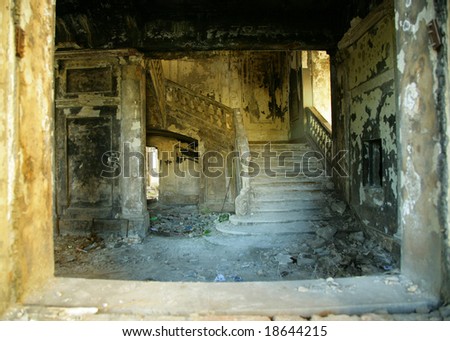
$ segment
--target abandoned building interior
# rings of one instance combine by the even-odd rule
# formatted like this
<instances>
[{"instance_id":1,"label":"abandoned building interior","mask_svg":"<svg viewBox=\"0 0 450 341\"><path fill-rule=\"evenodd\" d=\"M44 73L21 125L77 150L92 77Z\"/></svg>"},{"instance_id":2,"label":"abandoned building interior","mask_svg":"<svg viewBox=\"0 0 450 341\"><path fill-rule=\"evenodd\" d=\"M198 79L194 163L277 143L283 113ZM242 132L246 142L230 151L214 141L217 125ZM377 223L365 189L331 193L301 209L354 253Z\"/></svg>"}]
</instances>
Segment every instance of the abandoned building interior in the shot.
<instances>
[{"instance_id":1,"label":"abandoned building interior","mask_svg":"<svg viewBox=\"0 0 450 341\"><path fill-rule=\"evenodd\" d=\"M314 315L383 313L390 314L428 313L450 303L450 264L448 152L449 121L449 3L444 0L377 0L227 1L219 4L205 0L97 0L7 0L0 10L0 112L0 220L0 313L11 319L108 319L135 318L146 319L296 318L309 318ZM450 319L450 308L441 308L440 319ZM72 316L71 308L86 308Z\"/></svg>"}]
</instances>

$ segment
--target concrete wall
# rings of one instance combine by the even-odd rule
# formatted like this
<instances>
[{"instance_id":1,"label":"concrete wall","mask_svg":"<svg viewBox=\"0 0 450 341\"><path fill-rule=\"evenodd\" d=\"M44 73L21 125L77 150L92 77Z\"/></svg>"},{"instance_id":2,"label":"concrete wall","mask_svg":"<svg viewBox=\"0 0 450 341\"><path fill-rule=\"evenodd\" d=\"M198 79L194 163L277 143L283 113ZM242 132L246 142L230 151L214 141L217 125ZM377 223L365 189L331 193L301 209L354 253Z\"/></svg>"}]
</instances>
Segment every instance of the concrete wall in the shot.
<instances>
[{"instance_id":1,"label":"concrete wall","mask_svg":"<svg viewBox=\"0 0 450 341\"><path fill-rule=\"evenodd\" d=\"M244 123L250 141L289 140L289 77L291 58L290 54L286 52L219 52L207 54L190 54L187 58L162 61L165 77L186 87L198 93L212 98L231 108L240 108L244 116Z\"/></svg>"},{"instance_id":2,"label":"concrete wall","mask_svg":"<svg viewBox=\"0 0 450 341\"><path fill-rule=\"evenodd\" d=\"M0 210L0 313L10 303L19 299L25 292L43 284L53 273L52 202L52 105L53 93L52 84L54 8L52 0L30 0L10 1L3 2L0 11ZM15 44L15 31L20 33Z\"/></svg>"},{"instance_id":3,"label":"concrete wall","mask_svg":"<svg viewBox=\"0 0 450 341\"><path fill-rule=\"evenodd\" d=\"M85 51L60 52L56 53L56 109L55 116L56 138L56 191L58 232L90 234L114 233L122 235L145 235L148 223L146 207L144 163L145 147L145 82L143 58L133 50L100 51Z\"/></svg>"},{"instance_id":4,"label":"concrete wall","mask_svg":"<svg viewBox=\"0 0 450 341\"><path fill-rule=\"evenodd\" d=\"M399 148L400 161L399 166L399 229L402 235L402 272L422 284L425 289L436 294L441 294L449 301L448 278L449 264L445 262L445 255L448 250L448 245L445 241L445 233L448 233L448 156L446 152L448 140L448 119L449 107L446 98L448 94L448 37L441 48L434 49L429 36L427 24L436 18L438 26L438 34L444 37L447 21L446 3L444 1L419 0L412 2L396 1L395 11L397 34L397 75L396 82L398 106Z\"/></svg>"},{"instance_id":5,"label":"concrete wall","mask_svg":"<svg viewBox=\"0 0 450 341\"><path fill-rule=\"evenodd\" d=\"M309 51L310 59L310 69L312 84L312 104L330 124L332 120L331 115L331 95L330 72L330 61L329 56L326 51Z\"/></svg>"},{"instance_id":6,"label":"concrete wall","mask_svg":"<svg viewBox=\"0 0 450 341\"><path fill-rule=\"evenodd\" d=\"M359 217L366 227L368 232L375 233L385 242L385 246L398 254L399 244L393 240L397 230L397 186L398 182L397 159L396 102L394 74L396 64L394 14L392 6L387 4L383 10L375 11L363 20L355 23L339 44L340 50L334 61L336 70L335 108L336 112L333 128L336 140L335 150L348 150L348 155L346 167L350 177L336 177L336 181Z\"/></svg>"},{"instance_id":7,"label":"concrete wall","mask_svg":"<svg viewBox=\"0 0 450 341\"><path fill-rule=\"evenodd\" d=\"M195 161L187 159L179 159L178 157L182 156L177 150L177 146L185 147L186 143L182 143L178 140L174 138L158 136L150 136L147 140L147 145L158 149L159 167L159 201L164 204L176 204L181 205L198 204L200 197L200 189L201 167L200 160Z\"/></svg>"},{"instance_id":8,"label":"concrete wall","mask_svg":"<svg viewBox=\"0 0 450 341\"><path fill-rule=\"evenodd\" d=\"M446 149L447 161L446 170L447 184L445 201L447 204L447 209L443 212L447 218L444 224L446 228L445 232L446 234L446 238L444 238L444 255L446 263L446 275L443 284L443 294L447 301L450 302L450 215L448 212L448 204L450 201L449 180L450 158L447 157L450 153L450 145L449 141L450 137L450 107L449 109L450 101L450 72L449 68L450 56L450 36L449 38L450 30L450 1L447 1L447 9L446 14L443 10L440 19L443 24L447 20L447 26L443 25L443 30L447 39L444 40L444 45L447 55L446 62L448 67L444 68L446 84L445 107L446 108L444 116L447 124L446 129Z\"/></svg>"}]
</instances>

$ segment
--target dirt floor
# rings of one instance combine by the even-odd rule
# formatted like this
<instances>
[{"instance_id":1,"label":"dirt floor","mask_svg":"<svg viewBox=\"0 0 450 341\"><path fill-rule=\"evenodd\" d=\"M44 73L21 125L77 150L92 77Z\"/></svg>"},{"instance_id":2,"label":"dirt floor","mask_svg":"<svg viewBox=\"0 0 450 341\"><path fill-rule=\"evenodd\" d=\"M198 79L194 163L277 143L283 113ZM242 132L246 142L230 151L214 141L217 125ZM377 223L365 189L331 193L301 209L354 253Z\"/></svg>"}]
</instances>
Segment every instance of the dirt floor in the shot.
<instances>
[{"instance_id":1,"label":"dirt floor","mask_svg":"<svg viewBox=\"0 0 450 341\"><path fill-rule=\"evenodd\" d=\"M228 223L228 215L208 212L199 212L195 206L169 207L156 204L150 207L150 235L142 240L112 237L104 239L96 236L89 237L63 236L55 237L55 248L56 276L109 279L153 281L222 282L294 280L356 276L384 273L396 273L397 266L391 256L372 240L359 231L352 218L348 216L319 227L316 233L256 235L236 235L220 233L215 226Z\"/></svg>"}]
</instances>

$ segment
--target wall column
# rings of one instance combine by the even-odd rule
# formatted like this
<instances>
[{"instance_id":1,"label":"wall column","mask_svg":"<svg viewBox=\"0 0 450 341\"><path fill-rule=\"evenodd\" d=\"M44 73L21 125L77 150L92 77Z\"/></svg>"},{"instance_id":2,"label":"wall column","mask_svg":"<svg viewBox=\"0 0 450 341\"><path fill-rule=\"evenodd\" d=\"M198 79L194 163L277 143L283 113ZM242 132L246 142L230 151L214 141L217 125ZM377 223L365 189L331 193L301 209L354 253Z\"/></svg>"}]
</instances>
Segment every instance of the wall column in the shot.
<instances>
[{"instance_id":1,"label":"wall column","mask_svg":"<svg viewBox=\"0 0 450 341\"><path fill-rule=\"evenodd\" d=\"M121 177L122 209L122 218L129 220L128 233L134 235L145 236L148 230L149 221L148 216L146 198L145 155L146 140L145 119L145 71L141 64L141 60L130 58L130 64L122 66L121 105L122 118L121 125L122 147L122 173Z\"/></svg>"},{"instance_id":2,"label":"wall column","mask_svg":"<svg viewBox=\"0 0 450 341\"><path fill-rule=\"evenodd\" d=\"M438 52L433 49L430 43L427 25L436 15L433 0L402 1L396 0L395 6L397 50L396 87L398 98L398 114L399 188L399 233L402 239L402 273L421 284L422 288L437 295L441 291L443 262L442 253L442 242L445 226L443 217L447 216L447 209L442 199L443 191L447 191L445 156L443 152L444 139L442 128L445 105L440 99L440 92L444 91L439 83L439 74L443 73L444 67L438 63Z\"/></svg>"}]
</instances>

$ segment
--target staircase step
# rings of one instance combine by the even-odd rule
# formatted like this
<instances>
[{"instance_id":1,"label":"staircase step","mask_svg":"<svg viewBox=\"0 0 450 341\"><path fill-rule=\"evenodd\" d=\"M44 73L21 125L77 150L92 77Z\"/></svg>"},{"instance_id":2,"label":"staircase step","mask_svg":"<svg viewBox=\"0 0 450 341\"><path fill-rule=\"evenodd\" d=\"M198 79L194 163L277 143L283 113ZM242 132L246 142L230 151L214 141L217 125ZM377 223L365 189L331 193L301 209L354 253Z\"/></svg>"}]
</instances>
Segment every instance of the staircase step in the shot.
<instances>
[{"instance_id":1,"label":"staircase step","mask_svg":"<svg viewBox=\"0 0 450 341\"><path fill-rule=\"evenodd\" d=\"M297 222L278 224L266 223L262 224L246 225L236 225L229 222L216 225L216 229L224 233L238 235L260 235L281 234L304 233L313 233L316 229L316 223L308 221L303 221L301 222Z\"/></svg>"},{"instance_id":2,"label":"staircase step","mask_svg":"<svg viewBox=\"0 0 450 341\"><path fill-rule=\"evenodd\" d=\"M303 158L308 159L322 159L322 155L316 152L312 152L309 148L308 150L290 151L284 151L280 150L276 151L272 151L273 153L268 155L264 154L259 150L251 150L253 160L262 160L269 157L273 160L277 158L288 160L302 160Z\"/></svg>"},{"instance_id":3,"label":"staircase step","mask_svg":"<svg viewBox=\"0 0 450 341\"><path fill-rule=\"evenodd\" d=\"M272 176L262 175L256 176L251 178L250 181L252 185L259 185L257 184L265 185L276 184L289 185L293 185L297 183L301 184L301 183L314 181L322 183L332 183L328 178L322 176L316 177L311 177L304 174L299 174L295 177L291 176L288 177L277 174L277 176Z\"/></svg>"},{"instance_id":4,"label":"staircase step","mask_svg":"<svg viewBox=\"0 0 450 341\"><path fill-rule=\"evenodd\" d=\"M309 181L302 182L297 182L292 184L286 183L258 184L253 184L252 187L255 194L260 194L258 193L267 194L274 194L278 192L281 192L286 194L294 192L301 194L302 191L315 190L329 190L333 189L333 185L331 182Z\"/></svg>"},{"instance_id":5,"label":"staircase step","mask_svg":"<svg viewBox=\"0 0 450 341\"><path fill-rule=\"evenodd\" d=\"M292 172L286 171L284 174L280 172L274 172L276 173L273 177L270 173L270 176L266 175L263 170L263 173L262 171L258 175L250 176L251 181L255 180L268 181L277 181L286 180L290 181L290 180L294 181L298 180L300 181L303 179L326 179L325 174L320 174L322 175L316 176L308 175L308 173L302 172Z\"/></svg>"},{"instance_id":6,"label":"staircase step","mask_svg":"<svg viewBox=\"0 0 450 341\"><path fill-rule=\"evenodd\" d=\"M251 211L255 213L264 212L283 212L298 211L312 209L316 209L325 210L329 205L328 201L324 200L301 200L279 201L259 201L251 204Z\"/></svg>"},{"instance_id":7,"label":"staircase step","mask_svg":"<svg viewBox=\"0 0 450 341\"><path fill-rule=\"evenodd\" d=\"M332 193L332 190L326 190L328 191L322 190L313 189L309 190L305 190L301 192L296 191L286 192L279 192L268 195L267 192L254 192L254 197L252 201L255 203L260 202L280 201L287 202L293 200L321 200L327 198L328 194Z\"/></svg>"},{"instance_id":8,"label":"staircase step","mask_svg":"<svg viewBox=\"0 0 450 341\"><path fill-rule=\"evenodd\" d=\"M297 212L268 212L254 213L249 215L243 216L237 216L235 215L230 217L230 222L233 224L238 225L273 224L280 224L300 222L311 221L319 221L328 220L332 217L328 214L325 214L322 210L318 209L312 209L308 210L304 210Z\"/></svg>"},{"instance_id":9,"label":"staircase step","mask_svg":"<svg viewBox=\"0 0 450 341\"><path fill-rule=\"evenodd\" d=\"M323 162L313 161L306 162L298 161L290 161L280 162L277 160L271 160L270 164L268 160L261 160L257 161L253 160L251 162L258 165L260 169L274 169L287 170L296 171L304 169L313 171L317 169L323 169ZM253 164L249 164L250 167Z\"/></svg>"},{"instance_id":10,"label":"staircase step","mask_svg":"<svg viewBox=\"0 0 450 341\"><path fill-rule=\"evenodd\" d=\"M325 175L325 169L318 167L307 167L298 169L281 167L273 167L269 168L264 168L266 169L261 168L259 169L255 168L248 174L253 178L264 176L267 177L283 176L288 177L304 176L305 177L316 178L321 177Z\"/></svg>"},{"instance_id":11,"label":"staircase step","mask_svg":"<svg viewBox=\"0 0 450 341\"><path fill-rule=\"evenodd\" d=\"M296 151L303 150L307 151L311 150L311 148L308 144L304 143L270 143L270 150L279 151L291 151L295 150ZM251 143L249 144L250 150L261 151L265 149L267 149L267 143L255 144L256 143Z\"/></svg>"}]
</instances>

